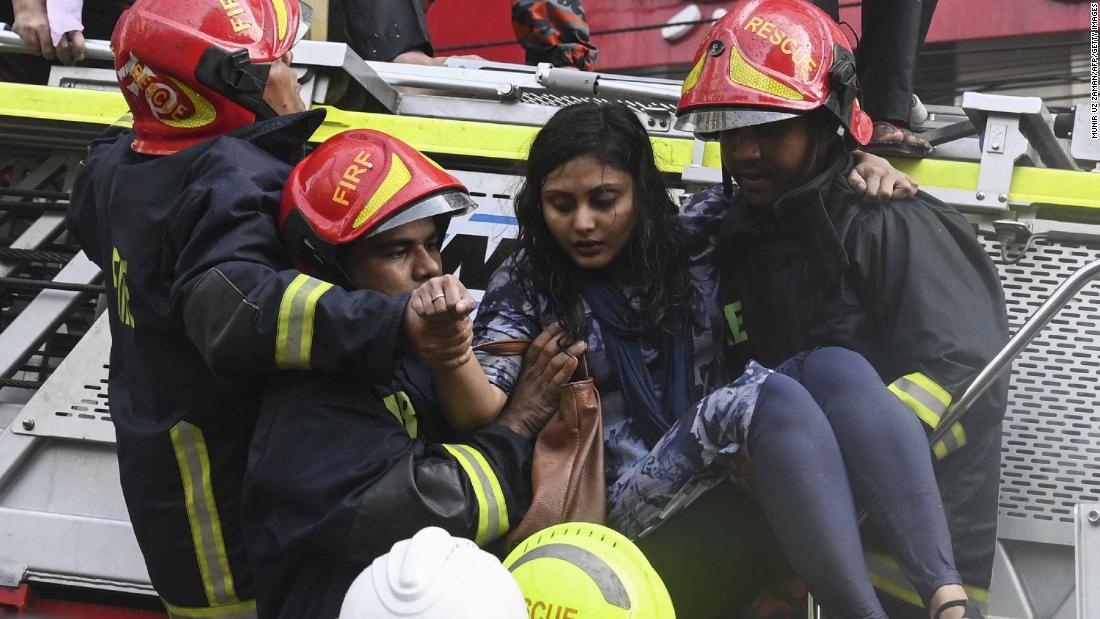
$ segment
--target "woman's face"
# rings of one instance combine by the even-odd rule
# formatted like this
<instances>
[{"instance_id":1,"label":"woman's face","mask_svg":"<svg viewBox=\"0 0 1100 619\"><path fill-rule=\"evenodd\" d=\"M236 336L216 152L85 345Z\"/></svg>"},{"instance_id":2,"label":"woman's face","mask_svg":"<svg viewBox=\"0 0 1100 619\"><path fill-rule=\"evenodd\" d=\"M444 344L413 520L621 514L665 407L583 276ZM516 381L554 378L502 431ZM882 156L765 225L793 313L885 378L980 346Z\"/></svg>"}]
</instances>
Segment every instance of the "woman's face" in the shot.
<instances>
[{"instance_id":1,"label":"woman's face","mask_svg":"<svg viewBox=\"0 0 1100 619\"><path fill-rule=\"evenodd\" d=\"M816 163L817 145L813 138L811 121L806 115L791 119L725 131L720 136L722 161L743 192L749 204L754 207L770 207L786 193L802 185L810 176Z\"/></svg>"},{"instance_id":2,"label":"woman's face","mask_svg":"<svg viewBox=\"0 0 1100 619\"><path fill-rule=\"evenodd\" d=\"M586 155L571 160L548 174L541 190L542 212L550 232L563 251L582 269L600 269L606 267L620 254L633 233L636 217L633 177L628 173L613 166L606 165L594 157Z\"/></svg>"}]
</instances>

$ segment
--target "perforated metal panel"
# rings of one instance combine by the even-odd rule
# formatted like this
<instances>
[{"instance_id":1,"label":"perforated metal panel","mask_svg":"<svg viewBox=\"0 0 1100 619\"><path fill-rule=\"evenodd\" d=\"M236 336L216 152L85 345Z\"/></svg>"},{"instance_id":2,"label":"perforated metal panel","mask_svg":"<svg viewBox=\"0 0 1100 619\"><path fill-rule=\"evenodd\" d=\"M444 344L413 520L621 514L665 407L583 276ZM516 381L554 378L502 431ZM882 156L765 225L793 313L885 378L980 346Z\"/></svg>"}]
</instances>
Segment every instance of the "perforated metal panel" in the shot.
<instances>
[{"instance_id":1,"label":"perforated metal panel","mask_svg":"<svg viewBox=\"0 0 1100 619\"><path fill-rule=\"evenodd\" d=\"M1056 317L1014 363L1004 432L1000 510L1001 520L1041 522L1068 528L1073 526L1075 504L1100 501L1100 282L1089 285ZM1007 300L1011 328L1014 333L1062 281L1082 265L1100 258L1100 245L1053 244L1041 240L1016 264L999 266ZM988 238L985 247L995 259L1000 259L1000 245Z\"/></svg>"},{"instance_id":2,"label":"perforated metal panel","mask_svg":"<svg viewBox=\"0 0 1100 619\"><path fill-rule=\"evenodd\" d=\"M107 384L110 335L107 318L104 313L93 325L42 387L23 408L11 427L14 433L85 440L103 443L115 443L115 435L109 412Z\"/></svg>"},{"instance_id":3,"label":"perforated metal panel","mask_svg":"<svg viewBox=\"0 0 1100 619\"><path fill-rule=\"evenodd\" d=\"M585 101L606 101L605 99L589 98L540 92L524 91L521 96L521 101L525 103L556 107L563 107ZM675 105L658 102L643 102L623 99L615 101L626 105L636 112L643 112L647 110L658 109L671 113L675 111Z\"/></svg>"}]
</instances>

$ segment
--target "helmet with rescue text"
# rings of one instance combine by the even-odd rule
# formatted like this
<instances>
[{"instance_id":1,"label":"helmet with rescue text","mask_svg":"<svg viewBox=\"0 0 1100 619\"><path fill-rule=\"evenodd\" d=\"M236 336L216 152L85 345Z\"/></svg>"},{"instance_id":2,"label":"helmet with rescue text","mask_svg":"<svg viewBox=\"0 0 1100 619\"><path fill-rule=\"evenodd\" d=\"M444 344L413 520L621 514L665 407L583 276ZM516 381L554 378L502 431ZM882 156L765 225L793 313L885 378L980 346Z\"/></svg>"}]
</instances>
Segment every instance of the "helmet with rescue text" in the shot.
<instances>
[{"instance_id":1,"label":"helmet with rescue text","mask_svg":"<svg viewBox=\"0 0 1100 619\"><path fill-rule=\"evenodd\" d=\"M693 67L684 81L677 111L677 126L705 139L715 139L722 131L783 120L824 107L832 113L855 142L866 145L872 134L872 121L860 106L855 60L851 45L838 25L816 6L804 0L744 0L734 4L729 13L718 20L703 40L695 57Z\"/></svg>"}]
</instances>

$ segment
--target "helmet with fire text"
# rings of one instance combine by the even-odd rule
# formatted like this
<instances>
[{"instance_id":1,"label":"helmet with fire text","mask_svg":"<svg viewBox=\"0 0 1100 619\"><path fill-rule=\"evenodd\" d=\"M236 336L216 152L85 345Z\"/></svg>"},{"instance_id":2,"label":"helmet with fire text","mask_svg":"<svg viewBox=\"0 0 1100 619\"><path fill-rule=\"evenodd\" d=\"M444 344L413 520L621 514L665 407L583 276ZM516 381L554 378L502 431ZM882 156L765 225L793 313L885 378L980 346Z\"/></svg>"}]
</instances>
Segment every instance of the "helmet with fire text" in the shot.
<instances>
[{"instance_id":1,"label":"helmet with fire text","mask_svg":"<svg viewBox=\"0 0 1100 619\"><path fill-rule=\"evenodd\" d=\"M497 558L479 548L471 540L452 537L441 528L429 527L420 531L410 539L397 542L387 554L378 558L355 579L345 596L339 615L342 619L527 619L523 599L518 587Z\"/></svg>"},{"instance_id":2,"label":"helmet with fire text","mask_svg":"<svg viewBox=\"0 0 1100 619\"><path fill-rule=\"evenodd\" d=\"M675 612L665 585L640 550L622 534L603 526L589 523L566 523L547 528L524 541L509 554L504 563L519 584L531 617L625 619L674 619Z\"/></svg>"},{"instance_id":3,"label":"helmet with fire text","mask_svg":"<svg viewBox=\"0 0 1100 619\"><path fill-rule=\"evenodd\" d=\"M338 262L338 248L360 238L380 233L420 219L435 217L442 237L450 217L468 212L477 206L462 183L418 151L395 137L373 130L359 129L344 132L330 138L299 163L292 171L284 188L278 222L282 236L298 266L310 274L335 283L347 283L348 277Z\"/></svg>"},{"instance_id":4,"label":"helmet with fire text","mask_svg":"<svg viewBox=\"0 0 1100 619\"><path fill-rule=\"evenodd\" d=\"M699 138L714 139L721 131L786 119L823 107L832 112L856 142L866 145L872 133L872 121L860 106L855 60L851 46L840 27L821 10L805 0L743 0L733 5L729 13L718 20L703 40L695 57L693 67L684 81L677 111L679 128L694 131Z\"/></svg>"},{"instance_id":5,"label":"helmet with fire text","mask_svg":"<svg viewBox=\"0 0 1100 619\"><path fill-rule=\"evenodd\" d=\"M281 59L306 32L311 9L297 0L138 0L118 20L111 39L118 82L132 114L135 137L132 149L143 154L167 155L275 114L274 110L262 99L272 63Z\"/></svg>"}]
</instances>

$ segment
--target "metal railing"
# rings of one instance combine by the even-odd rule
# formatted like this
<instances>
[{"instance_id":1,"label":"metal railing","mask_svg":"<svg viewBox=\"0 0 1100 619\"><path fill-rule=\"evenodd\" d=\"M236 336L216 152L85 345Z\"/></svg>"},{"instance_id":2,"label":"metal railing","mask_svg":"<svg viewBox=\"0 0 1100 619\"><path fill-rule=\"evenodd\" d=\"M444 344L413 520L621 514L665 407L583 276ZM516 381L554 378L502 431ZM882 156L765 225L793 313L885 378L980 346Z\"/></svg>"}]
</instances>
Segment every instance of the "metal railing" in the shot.
<instances>
[{"instance_id":1,"label":"metal railing","mask_svg":"<svg viewBox=\"0 0 1100 619\"><path fill-rule=\"evenodd\" d=\"M979 397L1010 367L1012 360L1022 352L1038 334L1070 300L1088 284L1100 277L1100 260L1096 260L1082 267L1064 281L1021 327L1009 341L979 373L960 397L950 406L930 438L930 444L934 444L945 436L947 432L968 410Z\"/></svg>"},{"instance_id":2,"label":"metal railing","mask_svg":"<svg viewBox=\"0 0 1100 619\"><path fill-rule=\"evenodd\" d=\"M112 52L108 41L92 40L85 40L85 58L97 60L113 60L114 56ZM33 54L19 35L12 31L0 28L0 47L7 48L7 51L13 51L19 53L24 53Z\"/></svg>"}]
</instances>

